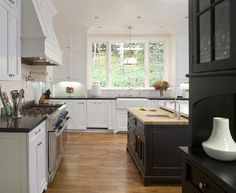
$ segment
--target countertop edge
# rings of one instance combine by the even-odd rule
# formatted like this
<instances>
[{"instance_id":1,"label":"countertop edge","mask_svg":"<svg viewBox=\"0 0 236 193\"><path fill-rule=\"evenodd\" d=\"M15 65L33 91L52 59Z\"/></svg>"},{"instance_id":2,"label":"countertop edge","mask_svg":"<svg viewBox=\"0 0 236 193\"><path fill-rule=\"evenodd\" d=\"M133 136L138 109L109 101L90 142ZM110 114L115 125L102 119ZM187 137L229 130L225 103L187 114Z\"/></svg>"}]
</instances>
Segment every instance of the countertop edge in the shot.
<instances>
[{"instance_id":1,"label":"countertop edge","mask_svg":"<svg viewBox=\"0 0 236 193\"><path fill-rule=\"evenodd\" d=\"M131 98L129 99L136 98L154 100L175 100L176 98L170 97L162 98L164 97L102 97L98 98L92 97L70 97L66 98L62 97L52 97L48 100L117 100L119 98ZM187 98L177 98L178 99L176 100L181 100L185 101L186 100L190 100Z\"/></svg>"},{"instance_id":2,"label":"countertop edge","mask_svg":"<svg viewBox=\"0 0 236 193\"><path fill-rule=\"evenodd\" d=\"M6 128L8 127L0 127L0 133L27 133L31 132L34 128L41 124L41 123L47 119L47 117L45 116L41 116L43 117L39 117L38 116L39 120L34 122L36 123L31 125L34 125L30 127L21 127L23 128L12 127ZM23 116L22 118L24 118Z\"/></svg>"}]
</instances>

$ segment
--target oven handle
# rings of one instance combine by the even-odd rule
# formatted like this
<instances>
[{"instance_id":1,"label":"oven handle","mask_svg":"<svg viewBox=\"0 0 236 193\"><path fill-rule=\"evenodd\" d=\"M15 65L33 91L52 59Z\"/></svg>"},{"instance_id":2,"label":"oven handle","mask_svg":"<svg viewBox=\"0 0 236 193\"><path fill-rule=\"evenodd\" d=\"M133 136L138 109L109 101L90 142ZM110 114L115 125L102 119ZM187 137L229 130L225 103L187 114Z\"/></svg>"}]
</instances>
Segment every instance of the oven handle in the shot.
<instances>
[{"instance_id":1,"label":"oven handle","mask_svg":"<svg viewBox=\"0 0 236 193\"><path fill-rule=\"evenodd\" d=\"M68 124L68 122L70 118L71 117L67 117L66 120L65 120L62 128L56 132L54 133L58 136L62 135L61 134L64 130Z\"/></svg>"}]
</instances>

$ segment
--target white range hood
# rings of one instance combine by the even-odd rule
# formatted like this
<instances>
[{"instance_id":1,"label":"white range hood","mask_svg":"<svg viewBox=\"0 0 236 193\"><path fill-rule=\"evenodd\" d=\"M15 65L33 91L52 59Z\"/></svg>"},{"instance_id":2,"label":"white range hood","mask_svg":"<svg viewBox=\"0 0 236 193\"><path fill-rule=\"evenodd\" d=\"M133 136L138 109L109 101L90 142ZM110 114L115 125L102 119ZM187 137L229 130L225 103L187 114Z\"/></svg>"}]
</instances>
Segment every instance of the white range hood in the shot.
<instances>
[{"instance_id":1,"label":"white range hood","mask_svg":"<svg viewBox=\"0 0 236 193\"><path fill-rule=\"evenodd\" d=\"M21 28L22 36L21 49L22 63L33 65L38 65L42 66L49 65L62 65L62 57L63 53L59 45L53 26L53 18L57 12L51 0L22 0L22 21Z\"/></svg>"}]
</instances>

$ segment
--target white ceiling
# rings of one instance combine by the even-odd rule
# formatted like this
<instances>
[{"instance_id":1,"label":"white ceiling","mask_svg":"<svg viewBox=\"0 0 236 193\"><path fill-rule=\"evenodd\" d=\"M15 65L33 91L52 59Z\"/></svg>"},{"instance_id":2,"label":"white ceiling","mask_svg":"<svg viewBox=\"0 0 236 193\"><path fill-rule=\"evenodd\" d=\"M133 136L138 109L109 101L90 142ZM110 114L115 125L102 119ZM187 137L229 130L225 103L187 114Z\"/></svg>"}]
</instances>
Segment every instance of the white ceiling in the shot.
<instances>
[{"instance_id":1,"label":"white ceiling","mask_svg":"<svg viewBox=\"0 0 236 193\"><path fill-rule=\"evenodd\" d=\"M170 33L177 29L186 29L188 25L188 19L184 18L188 15L188 0L52 0L58 11L58 13L55 18L55 23L56 27L62 27L75 28L79 26L86 26L89 33L94 33L101 34L105 33L114 34L127 34L128 26L133 26L132 33L141 34L152 34L161 33L163 34ZM141 15L141 19L136 18ZM98 19L94 18L98 15Z\"/></svg>"}]
</instances>

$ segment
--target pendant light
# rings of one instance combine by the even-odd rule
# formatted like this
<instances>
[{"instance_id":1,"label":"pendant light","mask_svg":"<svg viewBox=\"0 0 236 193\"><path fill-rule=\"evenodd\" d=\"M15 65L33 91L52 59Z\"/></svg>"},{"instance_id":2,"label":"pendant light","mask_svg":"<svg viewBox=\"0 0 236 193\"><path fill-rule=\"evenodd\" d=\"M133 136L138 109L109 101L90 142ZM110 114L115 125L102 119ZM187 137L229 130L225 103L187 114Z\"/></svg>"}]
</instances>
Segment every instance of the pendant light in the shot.
<instances>
[{"instance_id":1,"label":"pendant light","mask_svg":"<svg viewBox=\"0 0 236 193\"><path fill-rule=\"evenodd\" d=\"M133 54L132 56L131 47L132 47L131 40L131 33L132 27L130 26L128 27L129 33L129 42L128 46L129 48L128 53L128 57L124 59L123 64L124 66L133 65L131 66L136 65L137 65L137 60Z\"/></svg>"}]
</instances>

